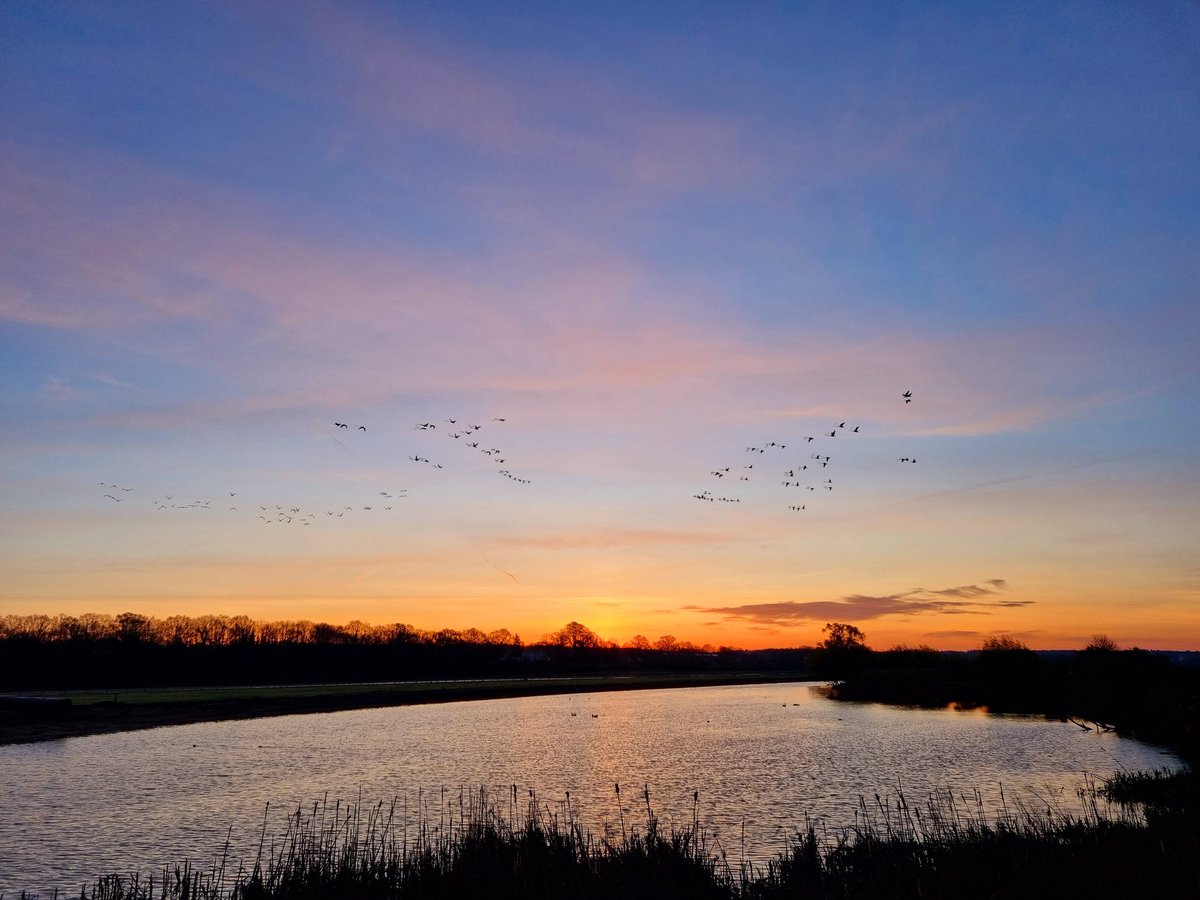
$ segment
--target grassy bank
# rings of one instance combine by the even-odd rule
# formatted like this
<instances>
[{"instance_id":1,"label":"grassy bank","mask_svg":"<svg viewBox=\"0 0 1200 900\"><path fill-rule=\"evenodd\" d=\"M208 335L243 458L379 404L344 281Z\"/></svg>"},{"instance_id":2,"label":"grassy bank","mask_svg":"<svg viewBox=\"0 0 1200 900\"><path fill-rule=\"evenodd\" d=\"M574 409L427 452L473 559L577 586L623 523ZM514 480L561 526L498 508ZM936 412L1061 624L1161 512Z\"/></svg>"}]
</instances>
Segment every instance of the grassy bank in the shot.
<instances>
[{"instance_id":1,"label":"grassy bank","mask_svg":"<svg viewBox=\"0 0 1200 900\"><path fill-rule=\"evenodd\" d=\"M322 898L572 898L773 900L777 898L1032 898L1065 896L1190 898L1200 895L1200 833L1195 828L1157 825L1128 805L1105 806L1103 788L1086 793L1083 814L1067 815L1052 809L1013 809L990 821L977 800L942 793L911 807L904 798L862 803L856 826L832 833L809 826L800 830L788 848L762 867L736 863L706 832L697 818L679 827L663 828L645 796L644 813L635 824L622 818L601 836L582 829L568 799L551 805L515 793L508 796L467 795L413 827L396 806L316 806L293 813L286 834L274 840L264 832L257 859L243 863L225 858L203 872L183 862L156 875L108 876L81 892L85 900L299 900Z\"/></svg>"},{"instance_id":2,"label":"grassy bank","mask_svg":"<svg viewBox=\"0 0 1200 900\"><path fill-rule=\"evenodd\" d=\"M332 684L31 692L9 695L16 699L5 707L0 697L0 744L29 742L181 724L403 705L544 695L763 683L800 680L799 676L772 672L764 673L720 673L619 675L437 681L417 681L365 684ZM26 702L33 697L71 702L42 704Z\"/></svg>"}]
</instances>

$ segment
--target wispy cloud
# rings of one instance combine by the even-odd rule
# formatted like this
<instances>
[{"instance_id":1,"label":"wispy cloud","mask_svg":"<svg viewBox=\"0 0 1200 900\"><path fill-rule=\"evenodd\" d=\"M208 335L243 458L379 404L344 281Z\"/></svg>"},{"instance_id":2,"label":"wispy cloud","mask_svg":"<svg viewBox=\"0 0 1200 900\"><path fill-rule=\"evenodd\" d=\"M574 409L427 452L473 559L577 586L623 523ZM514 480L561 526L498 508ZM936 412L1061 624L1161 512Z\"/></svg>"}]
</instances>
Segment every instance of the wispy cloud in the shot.
<instances>
[{"instance_id":1,"label":"wispy cloud","mask_svg":"<svg viewBox=\"0 0 1200 900\"><path fill-rule=\"evenodd\" d=\"M1021 600L985 600L980 598L995 595L1005 588L1006 582L1002 579L992 579L982 583L936 590L915 589L901 593L881 596L853 595L830 601L790 601L718 607L684 606L684 610L709 614L717 613L729 618L779 626L812 621L860 621L895 615L934 614L940 615L985 614L991 609L1029 606L1035 601Z\"/></svg>"},{"instance_id":2,"label":"wispy cloud","mask_svg":"<svg viewBox=\"0 0 1200 900\"><path fill-rule=\"evenodd\" d=\"M975 638L981 636L984 632L973 630L938 630L934 631L923 632L923 636L933 638L945 638L949 639L964 638Z\"/></svg>"},{"instance_id":3,"label":"wispy cloud","mask_svg":"<svg viewBox=\"0 0 1200 900\"><path fill-rule=\"evenodd\" d=\"M49 376L37 390L37 397L41 400L52 402L62 402L73 401L86 396L87 392L72 384L69 380L59 376Z\"/></svg>"},{"instance_id":4,"label":"wispy cloud","mask_svg":"<svg viewBox=\"0 0 1200 900\"><path fill-rule=\"evenodd\" d=\"M546 534L542 533L521 535L502 534L494 536L490 540L499 545L545 549L604 548L654 546L670 545L675 546L704 545L728 539L729 535L710 530L653 529L612 527L584 529L574 532Z\"/></svg>"},{"instance_id":5,"label":"wispy cloud","mask_svg":"<svg viewBox=\"0 0 1200 900\"><path fill-rule=\"evenodd\" d=\"M928 592L934 595L954 597L969 599L992 594L1007 587L1005 579L991 579L983 583L936 590Z\"/></svg>"},{"instance_id":6,"label":"wispy cloud","mask_svg":"<svg viewBox=\"0 0 1200 900\"><path fill-rule=\"evenodd\" d=\"M375 15L369 19L346 4L336 7L315 6L290 17L316 51L329 76L329 89L379 140L388 126L432 133L455 140L474 153L482 152L525 162L530 160L591 172L642 190L692 188L732 190L769 170L762 149L751 140L745 123L729 115L692 111L656 100L643 86L612 82L612 73L580 73L579 64L553 58L508 57L494 48L488 53L406 28L392 27Z\"/></svg>"}]
</instances>

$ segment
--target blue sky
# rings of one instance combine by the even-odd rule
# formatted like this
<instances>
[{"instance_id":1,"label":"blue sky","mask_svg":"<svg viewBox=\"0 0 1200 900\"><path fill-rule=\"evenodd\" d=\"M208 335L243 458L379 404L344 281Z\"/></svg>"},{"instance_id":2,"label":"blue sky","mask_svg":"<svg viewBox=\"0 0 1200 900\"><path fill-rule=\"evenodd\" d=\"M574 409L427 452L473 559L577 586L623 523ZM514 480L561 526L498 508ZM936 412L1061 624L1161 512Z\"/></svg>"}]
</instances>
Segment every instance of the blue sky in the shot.
<instances>
[{"instance_id":1,"label":"blue sky","mask_svg":"<svg viewBox=\"0 0 1200 900\"><path fill-rule=\"evenodd\" d=\"M637 632L754 645L811 642L830 607L873 639L967 647L1000 632L1043 646L1074 646L1101 630L1128 644L1200 647L1196 396L1200 16L1189 4L1105 5L654 4L576 10L549 4L12 4L0 9L0 360L3 443L0 612L203 611L544 632L574 618L619 641ZM823 446L834 483L785 478ZM472 419L491 440L469 451L446 418ZM265 514L285 505L326 520L297 528ZM406 493L389 511L361 509L381 491ZM211 505L172 509L168 493Z\"/></svg>"}]
</instances>

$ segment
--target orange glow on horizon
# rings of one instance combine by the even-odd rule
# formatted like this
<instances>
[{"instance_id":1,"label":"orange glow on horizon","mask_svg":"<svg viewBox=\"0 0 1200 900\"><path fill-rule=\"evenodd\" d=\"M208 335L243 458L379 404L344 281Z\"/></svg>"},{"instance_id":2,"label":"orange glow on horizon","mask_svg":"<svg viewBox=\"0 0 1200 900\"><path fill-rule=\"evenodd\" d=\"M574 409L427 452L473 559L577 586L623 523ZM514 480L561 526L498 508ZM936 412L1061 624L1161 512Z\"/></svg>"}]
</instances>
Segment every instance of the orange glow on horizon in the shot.
<instances>
[{"instance_id":1,"label":"orange glow on horizon","mask_svg":"<svg viewBox=\"0 0 1200 900\"><path fill-rule=\"evenodd\" d=\"M372 626L403 624L431 633L447 628L459 631L474 628L485 633L505 629L519 636L524 644L534 644L575 620L602 638L622 646L639 634L653 643L666 634L694 645L753 650L760 649L810 647L822 640L823 621L784 626L752 623L732 618L716 624L698 624L673 613L671 618L652 614L642 617L617 613L567 616L554 619L525 615L468 620L428 613L421 615L386 615L347 612L346 604L278 602L263 604L231 604L117 603L66 605L17 604L4 611L18 615L67 615L135 613L161 619L180 614L195 617L206 615L246 616L256 621L310 621L342 626L357 620ZM1189 650L1200 646L1200 622L1186 630L1176 629L1169 639L1155 633L1154 623L1136 617L1112 618L1091 628L1071 630L1052 624L1038 628L1041 617L1006 620L979 616L959 633L936 633L929 622L890 623L884 620L847 621L863 630L868 646L880 651L897 646L927 646L937 650L973 650L990 636L1012 636L1036 650L1080 650L1097 634L1106 634L1122 648L1138 647L1155 650Z\"/></svg>"}]
</instances>

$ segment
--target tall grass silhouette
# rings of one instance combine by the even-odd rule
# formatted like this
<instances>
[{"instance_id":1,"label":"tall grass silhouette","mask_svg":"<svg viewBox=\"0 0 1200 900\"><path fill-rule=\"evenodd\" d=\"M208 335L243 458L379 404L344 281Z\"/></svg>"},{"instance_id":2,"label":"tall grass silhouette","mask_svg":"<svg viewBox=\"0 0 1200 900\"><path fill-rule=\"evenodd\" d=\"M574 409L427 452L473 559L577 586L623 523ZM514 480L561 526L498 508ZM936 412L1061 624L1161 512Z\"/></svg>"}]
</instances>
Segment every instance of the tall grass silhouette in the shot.
<instances>
[{"instance_id":1,"label":"tall grass silhouette","mask_svg":"<svg viewBox=\"0 0 1200 900\"><path fill-rule=\"evenodd\" d=\"M598 835L581 825L570 797L544 803L532 791L522 797L514 784L505 796L483 790L419 794L415 811L404 799L370 805L323 800L289 814L284 832L269 836L266 811L254 861L232 864L228 850L205 871L186 863L164 869L157 877L108 875L81 891L80 900L308 900L335 898L450 900L494 898L582 898L588 900L643 898L727 898L733 900L812 898L1111 897L1200 897L1200 833L1193 818L1151 816L1135 801L1136 779L1124 775L1099 785L1090 780L1079 793L1080 812L1064 812L1055 802L1003 802L1000 812L989 813L980 794L935 793L912 805L905 796L860 798L853 825L833 830L806 820L785 849L761 866L730 855L706 830L699 816L699 791L694 792L691 822L666 828L654 813L648 785L641 793L644 816L627 822L616 784L619 822Z\"/></svg>"}]
</instances>

